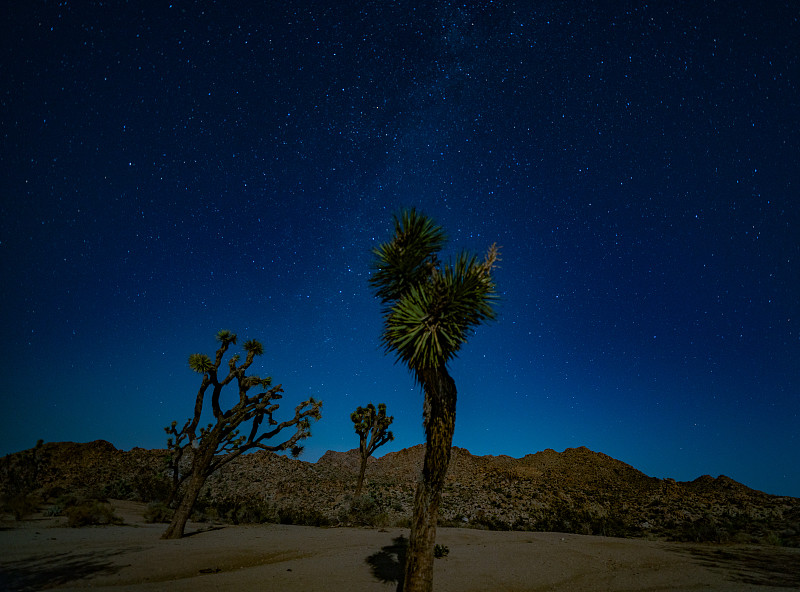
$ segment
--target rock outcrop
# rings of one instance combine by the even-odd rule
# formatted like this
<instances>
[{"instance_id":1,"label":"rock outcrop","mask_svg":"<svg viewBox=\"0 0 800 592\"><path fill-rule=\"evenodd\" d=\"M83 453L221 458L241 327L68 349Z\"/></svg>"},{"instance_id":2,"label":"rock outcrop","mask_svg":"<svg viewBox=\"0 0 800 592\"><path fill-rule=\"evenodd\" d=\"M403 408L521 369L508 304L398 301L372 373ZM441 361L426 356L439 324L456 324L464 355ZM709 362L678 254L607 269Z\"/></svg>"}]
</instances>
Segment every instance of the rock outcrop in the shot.
<instances>
[{"instance_id":1,"label":"rock outcrop","mask_svg":"<svg viewBox=\"0 0 800 592\"><path fill-rule=\"evenodd\" d=\"M749 488L729 478L704 476L690 482L653 478L620 461L582 447L559 452L549 449L517 459L506 456L474 456L464 449L454 447L439 520L444 524L493 529L547 530L614 536L643 536L684 540L763 542L800 546L800 499L769 495ZM343 452L328 451L315 464L262 451L246 455L227 465L209 479L200 501L200 510L206 509L210 517L244 520L249 517L316 524L337 524L352 517L353 495L359 465L358 450ZM163 496L168 484L165 475L167 451L136 449L122 452L103 440L85 444L50 443L3 458L0 467L0 494L8 495L23 475L45 500L67 491L86 496L151 500ZM420 445L368 460L365 489L370 523L403 524L409 520L424 448Z\"/></svg>"}]
</instances>

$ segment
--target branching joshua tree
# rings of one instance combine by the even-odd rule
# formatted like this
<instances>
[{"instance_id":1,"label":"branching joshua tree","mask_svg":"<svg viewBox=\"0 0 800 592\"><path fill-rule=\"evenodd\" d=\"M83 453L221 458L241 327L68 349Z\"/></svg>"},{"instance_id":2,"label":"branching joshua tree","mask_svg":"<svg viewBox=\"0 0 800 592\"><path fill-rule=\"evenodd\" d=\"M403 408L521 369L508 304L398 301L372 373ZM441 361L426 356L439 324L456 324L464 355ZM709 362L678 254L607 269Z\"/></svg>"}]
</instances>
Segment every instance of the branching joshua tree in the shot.
<instances>
[{"instance_id":1,"label":"branching joshua tree","mask_svg":"<svg viewBox=\"0 0 800 592\"><path fill-rule=\"evenodd\" d=\"M450 458L455 419L457 393L455 383L447 369L447 364L457 353L475 327L495 317L493 305L497 297L492 272L499 258L499 248L492 244L483 260L463 252L450 264L442 264L437 257L446 240L443 230L428 217L411 209L394 216L395 233L391 240L374 249L374 268L370 283L384 307L383 345L410 369L424 394L423 413L426 445L422 475L416 491L403 586L405 592L431 591L432 583L436 524L443 486Z\"/></svg>"},{"instance_id":2,"label":"branching joshua tree","mask_svg":"<svg viewBox=\"0 0 800 592\"><path fill-rule=\"evenodd\" d=\"M383 402L379 404L377 410L373 404L369 403L365 408L360 406L350 415L360 439L359 448L361 460L359 476L355 493L356 497L360 495L362 488L368 459L376 449L394 439L393 433L387 429L393 421L393 416L386 416L386 406Z\"/></svg>"},{"instance_id":3,"label":"branching joshua tree","mask_svg":"<svg viewBox=\"0 0 800 592\"><path fill-rule=\"evenodd\" d=\"M272 417L279 407L275 401L282 398L282 385L272 386L270 377L264 378L245 374L255 357L263 354L263 346L258 340L250 340L242 345L247 355L242 363L239 353L232 356L227 361L227 376L218 373L229 346L236 343L237 336L229 331L221 331L215 336L220 345L213 360L203 354L192 354L189 358L189 368L204 376L195 400L194 413L179 431L175 422L166 428L173 472L173 497L179 500L172 521L161 537L165 539L182 538L187 521L206 479L218 469L247 451L255 448L275 452L289 450L293 456L299 455L303 448L298 443L311 436L310 421L320 419L322 402L310 398L297 406L293 417L281 422ZM238 401L227 411L222 410L220 398L223 388L233 382L238 388ZM199 426L207 393L210 394L210 410L214 421L204 428ZM293 429L292 435L279 444L269 445L265 443L283 431ZM180 472L185 454L190 468L183 476ZM266 419L265 431L258 433ZM246 429L241 436L239 428L244 425ZM261 392L248 395L253 388Z\"/></svg>"}]
</instances>

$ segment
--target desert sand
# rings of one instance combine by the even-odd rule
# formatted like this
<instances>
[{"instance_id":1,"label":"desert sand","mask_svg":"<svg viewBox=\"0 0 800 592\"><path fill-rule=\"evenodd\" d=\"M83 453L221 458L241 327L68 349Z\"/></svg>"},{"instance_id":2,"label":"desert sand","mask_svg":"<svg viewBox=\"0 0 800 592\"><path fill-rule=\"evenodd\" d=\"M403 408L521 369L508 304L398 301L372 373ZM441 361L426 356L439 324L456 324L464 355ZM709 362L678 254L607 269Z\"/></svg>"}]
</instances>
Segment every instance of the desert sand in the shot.
<instances>
[{"instance_id":1,"label":"desert sand","mask_svg":"<svg viewBox=\"0 0 800 592\"><path fill-rule=\"evenodd\" d=\"M162 541L158 538L166 525L145 524L141 519L142 505L129 502L112 502L127 525L67 528L60 519L37 519L20 523L4 522L0 531L0 590L32 591L44 589L146 592L160 590L201 592L214 590L367 591L396 591L399 563L408 529L326 528L280 525L229 526L191 523L183 540ZM720 590L800 590L800 550L746 545L695 545L555 533L499 532L441 527L437 541L449 548L449 554L435 562L434 589L441 592L505 591Z\"/></svg>"}]
</instances>

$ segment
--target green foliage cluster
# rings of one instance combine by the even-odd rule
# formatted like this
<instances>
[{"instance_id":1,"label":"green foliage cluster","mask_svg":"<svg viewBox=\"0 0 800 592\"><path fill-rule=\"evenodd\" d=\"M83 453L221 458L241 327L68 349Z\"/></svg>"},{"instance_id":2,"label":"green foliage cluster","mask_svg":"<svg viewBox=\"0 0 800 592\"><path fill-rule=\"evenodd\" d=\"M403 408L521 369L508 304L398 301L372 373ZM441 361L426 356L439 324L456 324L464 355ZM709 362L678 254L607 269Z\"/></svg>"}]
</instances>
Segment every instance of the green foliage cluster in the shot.
<instances>
[{"instance_id":1,"label":"green foliage cluster","mask_svg":"<svg viewBox=\"0 0 800 592\"><path fill-rule=\"evenodd\" d=\"M450 551L448 547L440 544L435 544L434 549L434 558L442 558L447 556Z\"/></svg>"},{"instance_id":2,"label":"green foliage cluster","mask_svg":"<svg viewBox=\"0 0 800 592\"><path fill-rule=\"evenodd\" d=\"M246 524L279 523L278 512L274 505L265 501L255 500L240 500L222 499L214 502L204 500L196 505L195 514L195 520L202 521L216 520L232 524Z\"/></svg>"},{"instance_id":3,"label":"green foliage cluster","mask_svg":"<svg viewBox=\"0 0 800 592\"><path fill-rule=\"evenodd\" d=\"M376 409L375 405L370 402L365 407L359 406L351 415L351 420L354 424L354 429L360 438L361 448L367 452L366 456L371 455L375 449L388 442L394 440L393 432L387 430L393 421L393 416L387 416L386 411L387 408L385 403L380 403ZM372 432L372 439L368 438Z\"/></svg>"},{"instance_id":4,"label":"green foliage cluster","mask_svg":"<svg viewBox=\"0 0 800 592\"><path fill-rule=\"evenodd\" d=\"M23 520L27 516L37 511L40 504L40 498L34 494L21 492L5 495L0 502L0 510L12 514L17 521Z\"/></svg>"},{"instance_id":5,"label":"green foliage cluster","mask_svg":"<svg viewBox=\"0 0 800 592\"><path fill-rule=\"evenodd\" d=\"M295 507L280 507L278 510L278 520L279 524L312 526L321 527L331 526L331 522L329 518L322 513L316 510L312 510Z\"/></svg>"},{"instance_id":6,"label":"green foliage cluster","mask_svg":"<svg viewBox=\"0 0 800 592\"><path fill-rule=\"evenodd\" d=\"M151 523L168 523L171 521L174 511L167 505L163 502L151 502L147 507L143 515L146 522Z\"/></svg>"},{"instance_id":7,"label":"green foliage cluster","mask_svg":"<svg viewBox=\"0 0 800 592\"><path fill-rule=\"evenodd\" d=\"M165 475L154 472L141 472L129 478L116 479L104 485L100 491L98 497L104 499L118 499L148 503L168 500L172 489L172 483Z\"/></svg>"},{"instance_id":8,"label":"green foliage cluster","mask_svg":"<svg viewBox=\"0 0 800 592\"><path fill-rule=\"evenodd\" d=\"M384 527L388 526L390 522L388 514L379 504L375 498L368 494L353 496L343 507L339 513L338 517L341 524L352 526L361 526Z\"/></svg>"},{"instance_id":9,"label":"green foliage cluster","mask_svg":"<svg viewBox=\"0 0 800 592\"><path fill-rule=\"evenodd\" d=\"M306 509L294 506L279 506L264 500L244 500L224 499L212 500L206 496L197 500L192 513L192 520L203 523L216 522L238 525L243 524L263 524L267 523L323 527L332 525L332 521L325 514L315 509ZM158 522L170 521L158 519Z\"/></svg>"},{"instance_id":10,"label":"green foliage cluster","mask_svg":"<svg viewBox=\"0 0 800 592\"><path fill-rule=\"evenodd\" d=\"M392 352L412 370L424 368L443 368L449 360L455 356L474 328L483 322L495 318L493 306L497 299L495 284L490 273L499 259L499 248L495 245L491 246L483 261L463 251L450 264L442 264L437 257L447 240L443 229L426 216L410 208L394 218L395 238L374 248L374 270L369 281L384 306L384 329L382 340L387 353Z\"/></svg>"},{"instance_id":11,"label":"green foliage cluster","mask_svg":"<svg viewBox=\"0 0 800 592\"><path fill-rule=\"evenodd\" d=\"M45 516L52 517L62 516L67 509L78 504L80 500L76 495L69 493L62 493L53 499L53 504L48 507L45 511Z\"/></svg>"},{"instance_id":12,"label":"green foliage cluster","mask_svg":"<svg viewBox=\"0 0 800 592\"><path fill-rule=\"evenodd\" d=\"M766 520L753 518L741 513L724 512L719 514L712 514L708 513L694 520L668 523L661 529L662 535L672 541L702 543L708 542L715 543L763 544L775 546L800 547L800 523L794 528L779 528Z\"/></svg>"},{"instance_id":13,"label":"green foliage cluster","mask_svg":"<svg viewBox=\"0 0 800 592\"><path fill-rule=\"evenodd\" d=\"M68 526L73 527L80 527L92 525L100 525L123 524L122 519L114 513L112 506L107 503L94 499L90 500L86 500L68 508L66 512Z\"/></svg>"}]
</instances>

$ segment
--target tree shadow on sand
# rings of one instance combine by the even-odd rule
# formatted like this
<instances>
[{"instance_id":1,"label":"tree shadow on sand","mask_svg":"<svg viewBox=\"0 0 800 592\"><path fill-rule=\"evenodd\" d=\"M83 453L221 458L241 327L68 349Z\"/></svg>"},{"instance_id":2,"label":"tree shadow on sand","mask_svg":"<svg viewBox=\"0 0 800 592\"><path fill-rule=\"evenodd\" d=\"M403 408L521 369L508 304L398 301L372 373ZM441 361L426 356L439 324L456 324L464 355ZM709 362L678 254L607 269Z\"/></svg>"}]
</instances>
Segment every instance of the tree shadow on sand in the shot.
<instances>
[{"instance_id":1,"label":"tree shadow on sand","mask_svg":"<svg viewBox=\"0 0 800 592\"><path fill-rule=\"evenodd\" d=\"M0 589L17 592L31 592L60 585L94 575L109 575L119 572L123 566L113 564L110 558L123 552L121 551L107 552L65 553L54 555L40 555L0 565Z\"/></svg>"},{"instance_id":2,"label":"tree shadow on sand","mask_svg":"<svg viewBox=\"0 0 800 592\"><path fill-rule=\"evenodd\" d=\"M217 525L213 525L205 528L203 528L189 532L185 532L181 538L187 538L193 536L199 535L218 530L221 530L225 527Z\"/></svg>"},{"instance_id":3,"label":"tree shadow on sand","mask_svg":"<svg viewBox=\"0 0 800 592\"><path fill-rule=\"evenodd\" d=\"M752 585L795 588L800 589L800 552L794 549L747 547L718 547L712 546L704 547L698 546L682 550L698 560L700 564L715 570L725 570L733 580Z\"/></svg>"},{"instance_id":4,"label":"tree shadow on sand","mask_svg":"<svg viewBox=\"0 0 800 592\"><path fill-rule=\"evenodd\" d=\"M385 583L398 582L397 591L402 590L406 553L408 545L408 539L401 535L393 540L391 545L385 546L378 552L366 558L366 562L370 565L372 574L376 578Z\"/></svg>"}]
</instances>

